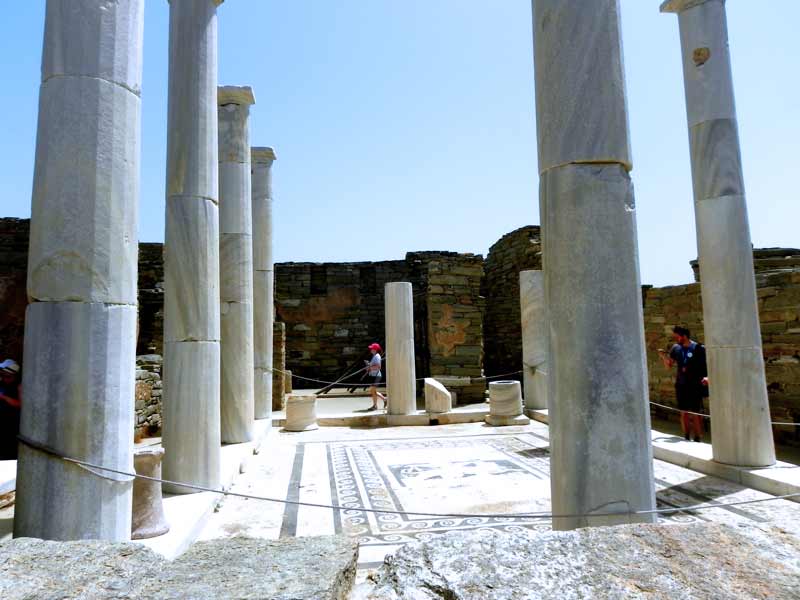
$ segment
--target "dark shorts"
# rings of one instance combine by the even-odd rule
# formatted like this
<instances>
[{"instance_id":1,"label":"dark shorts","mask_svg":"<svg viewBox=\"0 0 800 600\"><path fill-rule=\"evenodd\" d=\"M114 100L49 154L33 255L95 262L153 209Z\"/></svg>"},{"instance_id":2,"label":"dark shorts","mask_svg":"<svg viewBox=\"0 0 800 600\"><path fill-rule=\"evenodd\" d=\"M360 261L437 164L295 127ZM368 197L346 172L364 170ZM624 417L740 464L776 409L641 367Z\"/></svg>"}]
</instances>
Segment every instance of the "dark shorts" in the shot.
<instances>
[{"instance_id":1,"label":"dark shorts","mask_svg":"<svg viewBox=\"0 0 800 600\"><path fill-rule=\"evenodd\" d=\"M702 413L704 412L703 400L704 394L704 390L697 386L676 385L676 391L677 403L679 410Z\"/></svg>"},{"instance_id":2,"label":"dark shorts","mask_svg":"<svg viewBox=\"0 0 800 600\"><path fill-rule=\"evenodd\" d=\"M371 375L367 374L365 381L366 380L367 385L377 387L380 385L382 379L382 375Z\"/></svg>"}]
</instances>

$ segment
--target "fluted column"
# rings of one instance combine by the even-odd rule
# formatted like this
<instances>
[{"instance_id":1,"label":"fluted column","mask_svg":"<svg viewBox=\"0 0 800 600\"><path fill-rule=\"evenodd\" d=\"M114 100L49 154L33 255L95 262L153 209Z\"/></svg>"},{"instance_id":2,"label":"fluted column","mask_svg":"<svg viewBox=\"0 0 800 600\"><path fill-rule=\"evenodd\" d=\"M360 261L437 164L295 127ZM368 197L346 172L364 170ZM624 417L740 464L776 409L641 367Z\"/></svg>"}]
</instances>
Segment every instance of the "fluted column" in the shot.
<instances>
[{"instance_id":1,"label":"fluted column","mask_svg":"<svg viewBox=\"0 0 800 600\"><path fill-rule=\"evenodd\" d=\"M413 414L416 410L416 393L413 302L412 284L407 282L398 282L385 284L386 365L387 394L388 400L388 415L404 415Z\"/></svg>"},{"instance_id":2,"label":"fluted column","mask_svg":"<svg viewBox=\"0 0 800 600\"><path fill-rule=\"evenodd\" d=\"M273 237L272 206L272 165L276 157L272 147L253 147L251 151L253 236L254 322L255 418L260 419L270 418L272 409L274 294Z\"/></svg>"},{"instance_id":3,"label":"fluted column","mask_svg":"<svg viewBox=\"0 0 800 600\"><path fill-rule=\"evenodd\" d=\"M47 1L46 10L27 287L31 301L26 316L21 436L65 455L131 473L132 466L137 286L137 224L138 218L143 15L143 0L120 0L112 4L101 0ZM64 540L95 538L116 541L130 540L132 479L107 472L93 473L22 444L19 451L14 536Z\"/></svg>"},{"instance_id":4,"label":"fluted column","mask_svg":"<svg viewBox=\"0 0 800 600\"><path fill-rule=\"evenodd\" d=\"M533 11L540 198L544 244L545 299L550 327L550 365L548 383L551 460L552 509L555 514L582 515L652 509L655 505L642 309L638 264L634 193L629 173L631 162L618 0L533 0ZM555 529L655 520L653 516L621 516L580 516L553 519Z\"/></svg>"},{"instance_id":5,"label":"fluted column","mask_svg":"<svg viewBox=\"0 0 800 600\"><path fill-rule=\"evenodd\" d=\"M544 296L544 276L542 270L527 270L520 273L521 331L522 330L524 402L526 409L547 409L547 361L549 328L547 324Z\"/></svg>"},{"instance_id":6,"label":"fluted column","mask_svg":"<svg viewBox=\"0 0 800 600\"><path fill-rule=\"evenodd\" d=\"M253 258L251 170L249 126L249 107L256 102L250 87L223 86L218 89L220 198L221 358L221 438L223 443L241 443L253 440L255 412L254 408L253 299Z\"/></svg>"},{"instance_id":7,"label":"fluted column","mask_svg":"<svg viewBox=\"0 0 800 600\"><path fill-rule=\"evenodd\" d=\"M716 461L739 466L766 466L775 463L775 455L764 366L752 252L738 135L724 0L671 0L662 4L661 11L678 13L680 30L693 179L695 215L709 374L713 456Z\"/></svg>"},{"instance_id":8,"label":"fluted column","mask_svg":"<svg viewBox=\"0 0 800 600\"><path fill-rule=\"evenodd\" d=\"M163 467L164 478L212 487L220 486L220 293L219 260L217 71L217 7L222 0L170 0L168 132L166 201L163 432L165 452ZM166 485L165 490L176 493L191 493L190 489Z\"/></svg>"}]
</instances>

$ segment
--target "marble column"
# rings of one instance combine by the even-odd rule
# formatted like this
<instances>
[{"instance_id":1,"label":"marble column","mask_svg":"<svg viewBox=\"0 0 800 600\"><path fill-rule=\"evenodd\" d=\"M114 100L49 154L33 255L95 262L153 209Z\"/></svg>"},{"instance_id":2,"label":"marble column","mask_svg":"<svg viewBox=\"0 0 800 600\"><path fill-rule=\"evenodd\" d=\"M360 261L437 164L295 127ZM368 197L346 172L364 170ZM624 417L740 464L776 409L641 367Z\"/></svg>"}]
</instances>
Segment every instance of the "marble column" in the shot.
<instances>
[{"instance_id":1,"label":"marble column","mask_svg":"<svg viewBox=\"0 0 800 600\"><path fill-rule=\"evenodd\" d=\"M534 0L533 5L534 44L541 220L544 238L545 301L550 329L549 344L548 402L550 429L552 510L558 515L585 515L653 509L655 504L648 395L633 186L628 172L632 169L621 41L619 0ZM654 522L654 515L555 517L554 529L636 522Z\"/></svg>"},{"instance_id":2,"label":"marble column","mask_svg":"<svg viewBox=\"0 0 800 600\"><path fill-rule=\"evenodd\" d=\"M547 409L547 368L548 334L544 297L544 276L542 270L528 270L520 272L521 329L522 331L524 399L526 409Z\"/></svg>"},{"instance_id":3,"label":"marble column","mask_svg":"<svg viewBox=\"0 0 800 600\"><path fill-rule=\"evenodd\" d=\"M685 91L693 180L695 213L704 318L704 328L709 370L713 457L718 462L741 466L767 466L775 463L775 455L764 367L752 252L738 135L724 0L671 0L662 4L661 11L678 13L683 61Z\"/></svg>"},{"instance_id":4,"label":"marble column","mask_svg":"<svg viewBox=\"0 0 800 600\"><path fill-rule=\"evenodd\" d=\"M219 144L220 278L221 314L221 438L223 443L242 443L253 440L255 411L254 405L253 244L253 225L249 131L249 107L256 102L250 87L226 86L218 88Z\"/></svg>"},{"instance_id":5,"label":"marble column","mask_svg":"<svg viewBox=\"0 0 800 600\"><path fill-rule=\"evenodd\" d=\"M271 169L276 157L272 148L264 147L253 147L251 152L253 241L254 325L255 419L271 418L273 387L273 370L274 277L273 254L272 193L272 176Z\"/></svg>"},{"instance_id":6,"label":"marble column","mask_svg":"<svg viewBox=\"0 0 800 600\"><path fill-rule=\"evenodd\" d=\"M46 8L28 266L27 292L31 301L26 314L21 436L65 455L129 472L133 469L133 413L137 306L137 224L138 218L143 17L143 0L121 0L112 5L102 0L47 1ZM132 478L104 472L96 474L22 444L19 449L14 536L57 540L96 539L123 541L130 539Z\"/></svg>"},{"instance_id":7,"label":"marble column","mask_svg":"<svg viewBox=\"0 0 800 600\"><path fill-rule=\"evenodd\" d=\"M386 370L388 406L388 415L408 415L416 412L416 393L413 302L412 284L407 282L386 283L385 290Z\"/></svg>"},{"instance_id":8,"label":"marble column","mask_svg":"<svg viewBox=\"0 0 800 600\"><path fill-rule=\"evenodd\" d=\"M170 0L168 133L166 199L163 428L163 444L166 450L163 465L163 478L211 487L220 486L220 287L219 260L217 69L217 8L222 0ZM165 492L192 493L192 489L165 485Z\"/></svg>"}]
</instances>

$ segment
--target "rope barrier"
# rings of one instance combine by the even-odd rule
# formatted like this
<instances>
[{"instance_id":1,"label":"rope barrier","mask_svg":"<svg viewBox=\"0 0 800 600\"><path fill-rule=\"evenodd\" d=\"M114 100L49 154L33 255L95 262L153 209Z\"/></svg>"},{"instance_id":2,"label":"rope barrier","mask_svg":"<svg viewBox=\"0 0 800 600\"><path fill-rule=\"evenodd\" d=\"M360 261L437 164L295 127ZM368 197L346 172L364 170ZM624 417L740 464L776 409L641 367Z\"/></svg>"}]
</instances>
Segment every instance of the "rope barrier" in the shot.
<instances>
[{"instance_id":1,"label":"rope barrier","mask_svg":"<svg viewBox=\"0 0 800 600\"><path fill-rule=\"evenodd\" d=\"M694 415L703 417L707 419L711 418L710 414L681 410L677 408L657 403L651 401L650 404L670 411ZM800 426L800 423L784 422L771 422L771 425L782 426Z\"/></svg>"},{"instance_id":2,"label":"rope barrier","mask_svg":"<svg viewBox=\"0 0 800 600\"><path fill-rule=\"evenodd\" d=\"M328 385L342 385L348 387L363 385L367 385L369 382L362 382L358 381L343 383L343 380L358 373L363 368L350 373L336 381L328 381L300 376L293 373L272 367L266 369L272 372L276 372L285 375L291 374L292 378ZM474 377L470 379L479 381L484 380L488 380L508 377L521 374L524 372L522 370L498 375ZM420 378L416 378L415 381L424 381L425 377ZM384 360L384 363L389 361Z\"/></svg>"},{"instance_id":3,"label":"rope barrier","mask_svg":"<svg viewBox=\"0 0 800 600\"><path fill-rule=\"evenodd\" d=\"M730 502L706 502L688 506L645 510L631 510L629 502L625 500L619 500L602 504L598 510L613 504L624 504L628 506L628 510L624 512L597 512L573 514L558 514L550 512L516 513L449 513L406 511L360 507L349 507L329 504L290 500L235 492L221 488L214 488L137 474L96 464L66 456L52 448L19 435L18 439L25 446L53 457L81 467L97 477L104 477L93 470L104 471L122 476L177 486L198 491L215 493L225 496L264 501L286 505L328 509L338 511L350 511L407 516L445 518L545 519L638 516L679 513L763 503L773 501L800 498L800 493L795 493L756 499Z\"/></svg>"}]
</instances>

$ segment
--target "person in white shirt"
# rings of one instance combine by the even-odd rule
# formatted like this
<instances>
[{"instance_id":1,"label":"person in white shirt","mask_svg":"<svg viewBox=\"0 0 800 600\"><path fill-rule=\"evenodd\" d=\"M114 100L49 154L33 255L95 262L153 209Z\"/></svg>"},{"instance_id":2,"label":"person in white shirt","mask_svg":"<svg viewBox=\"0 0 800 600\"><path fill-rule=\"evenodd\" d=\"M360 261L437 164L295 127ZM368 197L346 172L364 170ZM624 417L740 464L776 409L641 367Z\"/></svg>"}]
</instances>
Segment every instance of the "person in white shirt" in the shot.
<instances>
[{"instance_id":1,"label":"person in white shirt","mask_svg":"<svg viewBox=\"0 0 800 600\"><path fill-rule=\"evenodd\" d=\"M377 388L381 381L382 377L381 366L382 368L381 347L378 343L373 343L368 347L372 355L371 361L365 361L366 365L365 367L369 389L372 400L372 405L368 410L370 411L378 409L377 403L379 398L383 401L385 409L387 404L386 397L379 393Z\"/></svg>"}]
</instances>

